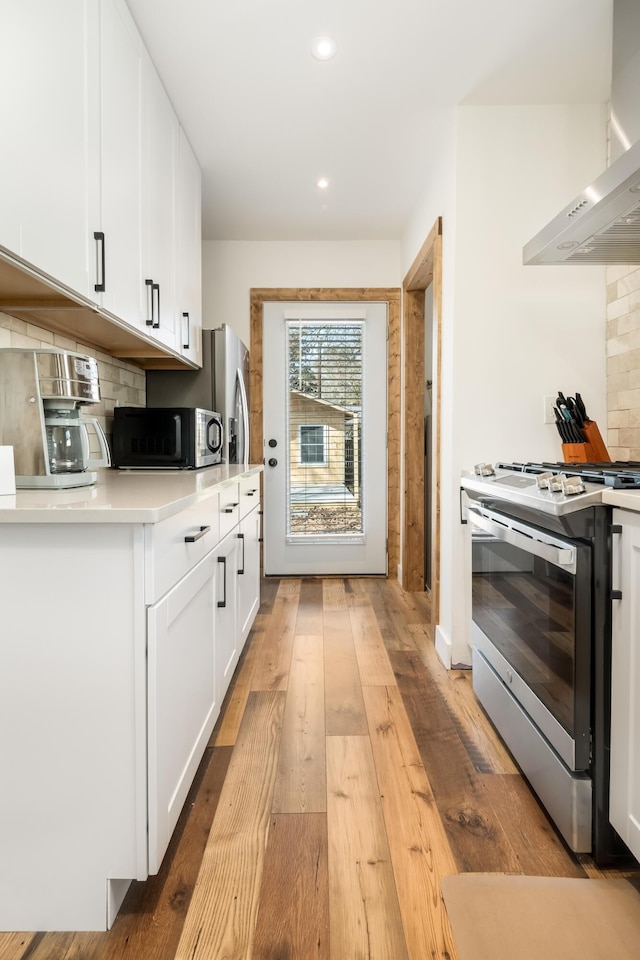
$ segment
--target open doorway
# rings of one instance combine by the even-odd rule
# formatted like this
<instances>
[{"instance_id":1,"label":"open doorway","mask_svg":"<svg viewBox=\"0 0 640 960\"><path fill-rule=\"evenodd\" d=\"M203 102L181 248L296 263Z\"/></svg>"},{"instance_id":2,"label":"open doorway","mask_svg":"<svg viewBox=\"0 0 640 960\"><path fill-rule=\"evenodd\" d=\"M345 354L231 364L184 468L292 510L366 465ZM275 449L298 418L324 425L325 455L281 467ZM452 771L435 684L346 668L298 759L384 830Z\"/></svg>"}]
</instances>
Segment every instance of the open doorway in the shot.
<instances>
[{"instance_id":1,"label":"open doorway","mask_svg":"<svg viewBox=\"0 0 640 960\"><path fill-rule=\"evenodd\" d=\"M437 625L439 617L440 556L440 405L441 351L442 253L442 219L438 218L403 281L404 381L404 514L402 566L402 581L405 591L423 592L429 580L432 607L432 624Z\"/></svg>"}]
</instances>

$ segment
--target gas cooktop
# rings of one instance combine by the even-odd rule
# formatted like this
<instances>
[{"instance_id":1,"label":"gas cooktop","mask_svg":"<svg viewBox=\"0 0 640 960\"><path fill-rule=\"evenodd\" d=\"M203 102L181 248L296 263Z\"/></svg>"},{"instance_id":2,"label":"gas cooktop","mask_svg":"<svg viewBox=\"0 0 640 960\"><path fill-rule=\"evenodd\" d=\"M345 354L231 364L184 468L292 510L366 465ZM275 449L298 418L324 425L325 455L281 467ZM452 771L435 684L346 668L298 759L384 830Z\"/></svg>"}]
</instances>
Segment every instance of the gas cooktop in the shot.
<instances>
[{"instance_id":1,"label":"gas cooktop","mask_svg":"<svg viewBox=\"0 0 640 960\"><path fill-rule=\"evenodd\" d=\"M549 471L555 474L563 474L568 477L580 477L585 481L598 484L602 484L616 488L640 488L640 462L634 461L617 461L613 462L579 463L545 462L538 463L496 462L495 469L540 475Z\"/></svg>"},{"instance_id":2,"label":"gas cooktop","mask_svg":"<svg viewBox=\"0 0 640 960\"><path fill-rule=\"evenodd\" d=\"M573 463L551 462L531 462L527 463L498 461L495 465L479 464L461 477L461 486L472 499L491 501L498 506L500 502L517 504L552 516L562 516L590 506L602 503L604 486L629 489L640 488L640 462Z\"/></svg>"}]
</instances>

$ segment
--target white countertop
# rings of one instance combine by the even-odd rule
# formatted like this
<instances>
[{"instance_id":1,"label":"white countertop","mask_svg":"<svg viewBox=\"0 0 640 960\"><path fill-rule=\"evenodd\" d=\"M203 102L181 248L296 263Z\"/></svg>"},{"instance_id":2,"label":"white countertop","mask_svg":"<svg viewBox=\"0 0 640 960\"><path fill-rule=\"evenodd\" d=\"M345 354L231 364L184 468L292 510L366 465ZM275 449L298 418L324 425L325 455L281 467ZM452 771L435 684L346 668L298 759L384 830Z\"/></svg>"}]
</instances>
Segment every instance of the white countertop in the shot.
<instances>
[{"instance_id":1,"label":"white countertop","mask_svg":"<svg viewBox=\"0 0 640 960\"><path fill-rule=\"evenodd\" d=\"M102 469L98 471L98 481L95 485L64 490L20 490L14 495L0 496L0 523L154 523L179 512L198 500L210 496L216 488L239 478L263 471L263 465L221 465L195 470L162 471Z\"/></svg>"},{"instance_id":2,"label":"white countertop","mask_svg":"<svg viewBox=\"0 0 640 960\"><path fill-rule=\"evenodd\" d=\"M631 489L627 490L623 489L606 488L603 492L602 502L613 506L633 511L640 511L640 489L635 490Z\"/></svg>"}]
</instances>

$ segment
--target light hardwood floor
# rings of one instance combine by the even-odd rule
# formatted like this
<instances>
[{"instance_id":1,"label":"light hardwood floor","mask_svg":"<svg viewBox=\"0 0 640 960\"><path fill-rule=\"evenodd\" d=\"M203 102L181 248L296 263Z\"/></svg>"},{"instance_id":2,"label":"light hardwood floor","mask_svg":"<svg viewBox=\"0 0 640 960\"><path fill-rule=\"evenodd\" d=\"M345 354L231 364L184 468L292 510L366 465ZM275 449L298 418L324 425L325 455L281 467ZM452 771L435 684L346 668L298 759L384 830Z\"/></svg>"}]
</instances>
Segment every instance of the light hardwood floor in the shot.
<instances>
[{"instance_id":1,"label":"light hardwood floor","mask_svg":"<svg viewBox=\"0 0 640 960\"><path fill-rule=\"evenodd\" d=\"M458 872L483 871L571 877L603 876L588 857L577 858L564 847L472 695L469 671L444 671L433 649L427 597L403 593L395 582L378 579L292 579L263 582L263 604L159 875L143 883L134 883L112 930L107 933L0 934L0 960L386 960L458 960L440 893L440 877Z\"/></svg>"}]
</instances>

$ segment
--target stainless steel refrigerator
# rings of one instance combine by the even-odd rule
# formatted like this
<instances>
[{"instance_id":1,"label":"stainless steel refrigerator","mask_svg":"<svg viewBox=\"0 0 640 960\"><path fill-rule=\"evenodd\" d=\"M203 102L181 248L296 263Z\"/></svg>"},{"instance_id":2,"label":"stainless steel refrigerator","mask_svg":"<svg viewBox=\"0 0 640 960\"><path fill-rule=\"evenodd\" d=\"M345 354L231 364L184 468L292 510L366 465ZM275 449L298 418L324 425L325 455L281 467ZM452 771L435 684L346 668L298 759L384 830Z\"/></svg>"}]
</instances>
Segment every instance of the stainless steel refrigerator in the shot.
<instances>
[{"instance_id":1,"label":"stainless steel refrigerator","mask_svg":"<svg viewBox=\"0 0 640 960\"><path fill-rule=\"evenodd\" d=\"M196 371L173 371L149 370L146 375L147 407L167 407L172 406L199 407L218 412L223 417L223 462L248 465L249 452L249 350L227 323L218 328L202 331L202 347L203 367Z\"/></svg>"}]
</instances>

